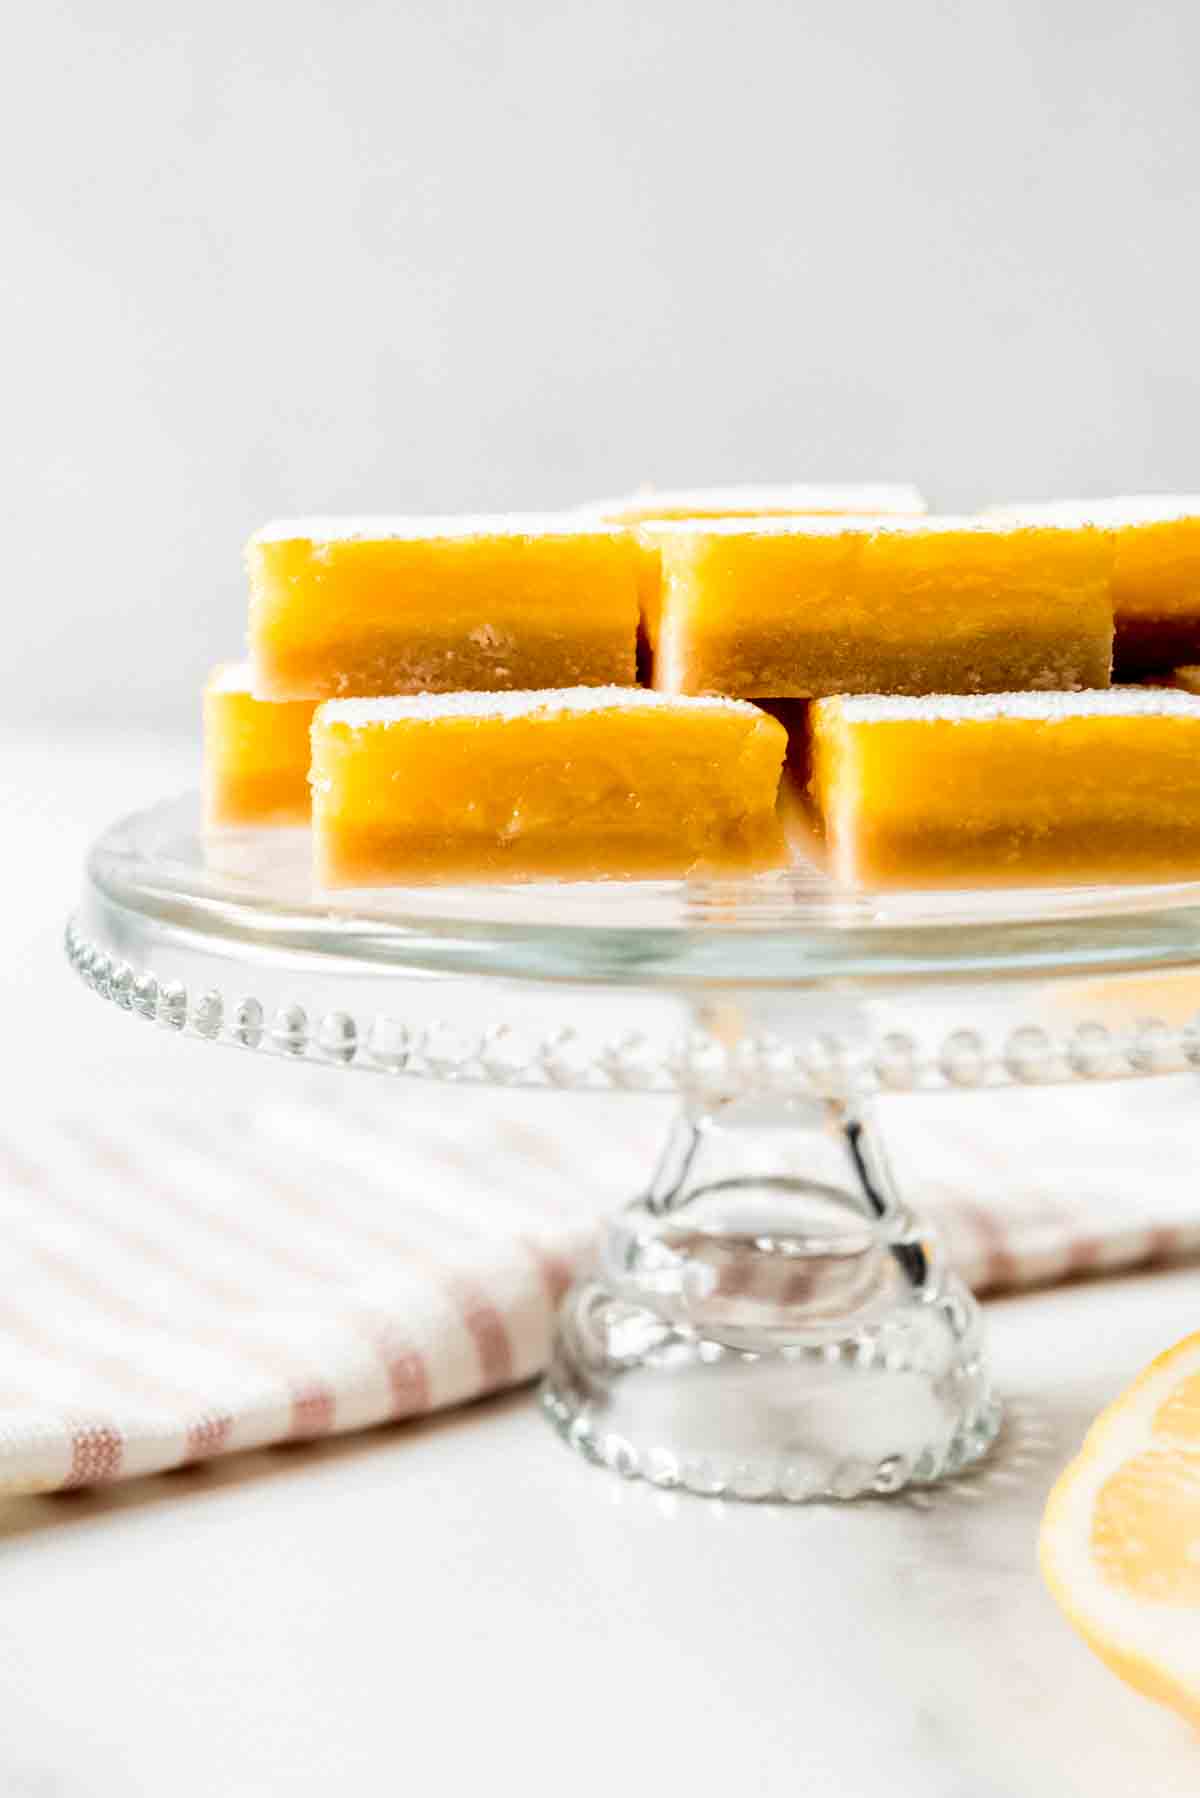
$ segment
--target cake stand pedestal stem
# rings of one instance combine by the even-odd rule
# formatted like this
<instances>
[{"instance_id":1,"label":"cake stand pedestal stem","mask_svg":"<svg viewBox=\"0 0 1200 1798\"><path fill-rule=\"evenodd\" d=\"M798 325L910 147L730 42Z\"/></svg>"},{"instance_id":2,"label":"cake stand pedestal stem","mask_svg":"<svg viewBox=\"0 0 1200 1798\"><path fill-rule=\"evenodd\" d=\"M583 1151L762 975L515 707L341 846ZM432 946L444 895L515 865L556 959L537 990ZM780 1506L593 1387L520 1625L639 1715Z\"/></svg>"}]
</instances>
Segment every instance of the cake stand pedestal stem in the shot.
<instances>
[{"instance_id":1,"label":"cake stand pedestal stem","mask_svg":"<svg viewBox=\"0 0 1200 1798\"><path fill-rule=\"evenodd\" d=\"M930 1482L979 1458L995 1438L999 1417L982 1359L979 1309L898 1193L870 1113L839 1098L693 1100L682 1108L646 1192L607 1225L594 1275L574 1286L563 1305L543 1394L546 1412L571 1445L619 1473L708 1495L761 1499L847 1498Z\"/></svg>"}]
</instances>

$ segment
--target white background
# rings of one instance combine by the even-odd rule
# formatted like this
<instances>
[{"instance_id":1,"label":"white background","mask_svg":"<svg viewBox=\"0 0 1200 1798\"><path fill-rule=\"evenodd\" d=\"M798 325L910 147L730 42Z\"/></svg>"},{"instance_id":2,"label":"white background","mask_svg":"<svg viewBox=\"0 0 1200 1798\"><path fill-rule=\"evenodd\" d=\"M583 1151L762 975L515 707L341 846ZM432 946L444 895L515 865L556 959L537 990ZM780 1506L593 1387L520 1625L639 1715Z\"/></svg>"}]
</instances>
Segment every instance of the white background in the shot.
<instances>
[{"instance_id":1,"label":"white background","mask_svg":"<svg viewBox=\"0 0 1200 1798\"><path fill-rule=\"evenodd\" d=\"M425 509L557 505L633 484L815 476L917 478L943 506L1064 492L1200 486L1197 278L1200 10L1192 0L824 0L607 0L338 0L46 1L23 8L6 41L0 133L4 173L4 493L12 508L2 564L6 703L19 717L125 718L192 729L202 672L242 639L241 540L269 514L324 509Z\"/></svg>"}]
</instances>

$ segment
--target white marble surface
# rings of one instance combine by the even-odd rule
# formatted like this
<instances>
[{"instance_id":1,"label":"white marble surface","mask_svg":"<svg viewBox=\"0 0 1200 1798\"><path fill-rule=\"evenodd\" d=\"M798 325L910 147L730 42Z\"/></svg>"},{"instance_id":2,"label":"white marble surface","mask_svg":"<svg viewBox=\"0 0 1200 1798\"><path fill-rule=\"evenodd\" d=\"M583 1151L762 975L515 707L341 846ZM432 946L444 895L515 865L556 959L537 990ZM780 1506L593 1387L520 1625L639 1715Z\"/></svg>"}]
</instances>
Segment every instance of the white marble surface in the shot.
<instances>
[{"instance_id":1,"label":"white marble surface","mask_svg":"<svg viewBox=\"0 0 1200 1798\"><path fill-rule=\"evenodd\" d=\"M1197 1321L1196 1276L1180 1271L1015 1300L991 1309L996 1369L1012 1407L1008 1435L988 1471L924 1499L792 1510L670 1498L587 1467L558 1445L524 1393L434 1422L311 1450L274 1452L81 1498L11 1502L0 1511L0 1582L6 1670L0 1691L0 1788L7 1794L138 1794L393 1793L416 1779L425 1791L611 1794L614 1790L855 1794L855 1798L1056 1798L1076 1793L1192 1798L1200 1785L1200 1746L1179 1722L1123 1689L1078 1643L1041 1589L1033 1563L1035 1525L1048 1483L1094 1410L1147 1356Z\"/></svg>"},{"instance_id":2,"label":"white marble surface","mask_svg":"<svg viewBox=\"0 0 1200 1798\"><path fill-rule=\"evenodd\" d=\"M8 1501L0 1507L0 1791L8 1798L241 1795L474 1791L488 1785L535 1794L672 1791L852 1794L856 1798L1193 1797L1200 1788L1200 1746L1180 1723L1124 1690L1078 1643L1041 1589L1034 1563L1035 1526L1048 1485L1095 1410L1154 1352L1200 1322L1198 1275L1187 1269L1014 1299L989 1308L997 1378L1011 1409L1000 1451L978 1476L932 1494L847 1508L752 1508L667 1497L589 1469L552 1439L525 1392L442 1419L305 1450L281 1450L80 1497ZM245 1076L242 1060L133 1029L73 986L59 968L58 932L83 837L112 811L156 794L187 772L188 752L134 744L49 745L6 744L0 790L32 878L11 884L1 904L8 953L0 977L9 1103L57 1078L96 1077L119 1105L124 1083L154 1079L191 1086ZM303 1078L275 1065L262 1078Z\"/></svg>"}]
</instances>

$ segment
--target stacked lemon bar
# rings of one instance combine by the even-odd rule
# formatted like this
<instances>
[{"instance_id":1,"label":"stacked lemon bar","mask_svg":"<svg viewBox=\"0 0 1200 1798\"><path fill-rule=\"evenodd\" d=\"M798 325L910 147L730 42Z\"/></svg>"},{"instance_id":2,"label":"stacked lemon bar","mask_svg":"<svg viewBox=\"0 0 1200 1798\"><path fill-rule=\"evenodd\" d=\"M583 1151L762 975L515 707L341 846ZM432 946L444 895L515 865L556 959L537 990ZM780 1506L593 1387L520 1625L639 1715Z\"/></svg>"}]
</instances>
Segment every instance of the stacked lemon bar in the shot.
<instances>
[{"instance_id":1,"label":"stacked lemon bar","mask_svg":"<svg viewBox=\"0 0 1200 1798\"><path fill-rule=\"evenodd\" d=\"M1028 881L1167 878L1200 872L1200 499L1162 499L1006 509L965 517L931 517L913 488L801 486L640 494L556 515L429 519L316 519L269 525L249 542L250 662L217 670L205 691L207 817L211 827L298 821L311 812L317 878L325 886L525 878L641 878L775 868L816 845L839 881L874 886L977 885Z\"/></svg>"}]
</instances>

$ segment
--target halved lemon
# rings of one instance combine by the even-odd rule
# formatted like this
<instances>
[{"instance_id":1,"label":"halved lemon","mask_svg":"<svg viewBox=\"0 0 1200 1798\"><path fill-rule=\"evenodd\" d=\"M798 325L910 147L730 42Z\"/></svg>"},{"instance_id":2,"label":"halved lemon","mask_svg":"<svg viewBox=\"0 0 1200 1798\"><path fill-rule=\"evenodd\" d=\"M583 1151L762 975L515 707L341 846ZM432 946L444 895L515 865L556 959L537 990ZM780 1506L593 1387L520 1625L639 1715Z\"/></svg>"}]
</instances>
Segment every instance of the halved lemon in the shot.
<instances>
[{"instance_id":1,"label":"halved lemon","mask_svg":"<svg viewBox=\"0 0 1200 1798\"><path fill-rule=\"evenodd\" d=\"M1097 1417L1078 1455L1057 1480L1043 1516L1039 1548L1042 1571L1052 1595L1095 1652L1129 1684L1200 1723L1200 1334L1194 1334L1159 1356L1126 1391Z\"/></svg>"}]
</instances>

